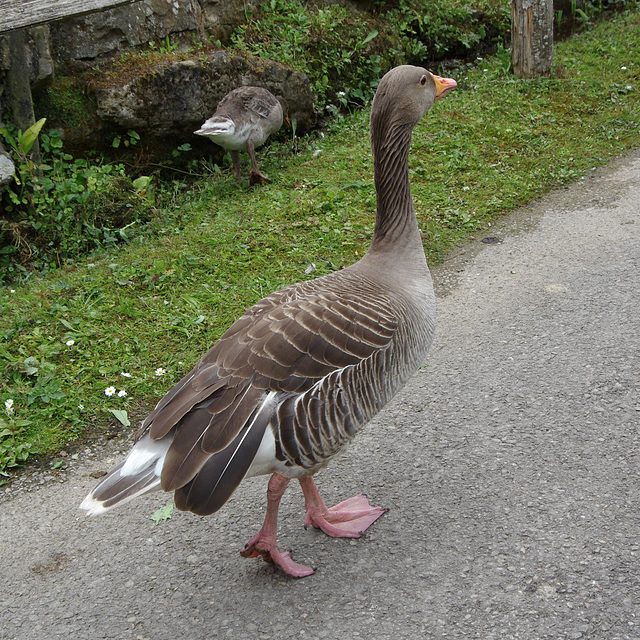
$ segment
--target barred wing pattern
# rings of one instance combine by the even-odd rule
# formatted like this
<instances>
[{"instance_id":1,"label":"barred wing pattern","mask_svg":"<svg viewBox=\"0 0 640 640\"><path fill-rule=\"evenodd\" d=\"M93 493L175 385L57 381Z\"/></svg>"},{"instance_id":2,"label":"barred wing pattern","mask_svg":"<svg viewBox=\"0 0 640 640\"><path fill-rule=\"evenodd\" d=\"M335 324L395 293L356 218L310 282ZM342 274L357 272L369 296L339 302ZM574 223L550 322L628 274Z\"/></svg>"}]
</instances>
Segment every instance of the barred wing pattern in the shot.
<instances>
[{"instance_id":1,"label":"barred wing pattern","mask_svg":"<svg viewBox=\"0 0 640 640\"><path fill-rule=\"evenodd\" d=\"M161 488L176 492L177 505L199 513L210 513L224 503L247 472L267 427L274 432L277 459L289 468L292 478L323 465L385 404L415 368L415 361L424 355L432 328L419 313L413 322L409 303L389 294L363 274L347 269L318 279L287 287L266 297L241 316L189 374L170 390L144 422L138 437L148 433L152 439L172 438L162 469ZM407 354L398 354L394 346L399 340ZM418 336L415 344L406 345L409 336Z\"/></svg>"}]
</instances>

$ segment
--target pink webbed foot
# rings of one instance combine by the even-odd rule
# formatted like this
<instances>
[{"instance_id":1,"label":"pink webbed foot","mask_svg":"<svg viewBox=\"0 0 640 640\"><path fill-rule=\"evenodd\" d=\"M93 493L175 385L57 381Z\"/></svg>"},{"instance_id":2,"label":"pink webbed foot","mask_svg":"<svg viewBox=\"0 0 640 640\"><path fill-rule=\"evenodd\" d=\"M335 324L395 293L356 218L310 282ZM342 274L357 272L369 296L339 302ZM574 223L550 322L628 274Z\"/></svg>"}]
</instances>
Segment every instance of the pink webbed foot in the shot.
<instances>
[{"instance_id":1,"label":"pink webbed foot","mask_svg":"<svg viewBox=\"0 0 640 640\"><path fill-rule=\"evenodd\" d=\"M358 495L348 499L328 509L318 492L311 477L300 480L305 497L306 507L305 528L311 525L322 530L326 534L332 537L358 538L379 518L389 509L372 506L366 496Z\"/></svg>"},{"instance_id":2,"label":"pink webbed foot","mask_svg":"<svg viewBox=\"0 0 640 640\"><path fill-rule=\"evenodd\" d=\"M286 574L296 578L305 577L313 574L314 570L310 567L303 565L292 560L290 552L280 552L277 548L275 544L264 539L259 532L246 546L240 553L243 557L250 558L261 556L266 562L273 563L280 567Z\"/></svg>"},{"instance_id":3,"label":"pink webbed foot","mask_svg":"<svg viewBox=\"0 0 640 640\"><path fill-rule=\"evenodd\" d=\"M266 516L263 526L258 534L254 536L241 552L242 557L251 558L261 556L267 562L273 563L280 567L285 573L293 577L304 577L314 573L314 569L295 562L291 559L289 552L281 553L277 548L276 541L278 512L280 501L290 480L275 473L269 481L267 495L268 500Z\"/></svg>"},{"instance_id":4,"label":"pink webbed foot","mask_svg":"<svg viewBox=\"0 0 640 640\"><path fill-rule=\"evenodd\" d=\"M358 538L379 518L388 510L384 508L371 506L365 495L359 495L348 499L328 509L323 513L313 509L308 510L305 519L305 528L311 525L322 530L326 534L332 537Z\"/></svg>"}]
</instances>

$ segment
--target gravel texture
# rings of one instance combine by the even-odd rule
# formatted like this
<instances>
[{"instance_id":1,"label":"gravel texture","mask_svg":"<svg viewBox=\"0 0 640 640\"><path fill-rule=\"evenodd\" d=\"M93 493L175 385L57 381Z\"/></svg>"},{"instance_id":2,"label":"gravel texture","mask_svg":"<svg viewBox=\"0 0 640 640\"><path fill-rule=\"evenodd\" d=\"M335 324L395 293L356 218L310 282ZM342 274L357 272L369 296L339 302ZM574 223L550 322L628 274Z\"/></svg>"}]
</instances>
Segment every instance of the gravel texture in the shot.
<instances>
[{"instance_id":1,"label":"gravel texture","mask_svg":"<svg viewBox=\"0 0 640 640\"><path fill-rule=\"evenodd\" d=\"M303 527L302 493L293 482L282 503L280 548L293 547L293 559L319 568L315 575L301 580L289 579L259 559L245 560L237 552L260 527L265 508L266 477L247 480L219 514L206 518L180 513L156 526L149 516L168 499L160 494L149 495L106 516L88 519L77 508L99 473L117 460L128 443L118 439L80 451L64 470L28 472L0 492L0 638L13 640L72 639L172 640L325 638L511 640L638 640L640 636L640 481L639 450L640 394L640 153L635 153L510 217L458 251L435 274L439 295L438 333L428 361L396 399L360 435L347 453L318 475L318 484L328 504L362 491L390 511L358 541L335 540Z\"/></svg>"}]
</instances>

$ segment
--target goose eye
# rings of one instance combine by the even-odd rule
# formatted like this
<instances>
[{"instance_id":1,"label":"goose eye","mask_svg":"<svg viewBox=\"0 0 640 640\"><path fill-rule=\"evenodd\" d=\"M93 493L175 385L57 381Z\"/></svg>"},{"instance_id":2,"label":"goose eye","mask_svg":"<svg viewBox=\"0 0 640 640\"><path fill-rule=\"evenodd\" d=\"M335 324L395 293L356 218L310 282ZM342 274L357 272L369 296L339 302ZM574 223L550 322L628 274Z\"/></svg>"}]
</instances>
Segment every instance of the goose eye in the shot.
<instances>
[{"instance_id":1,"label":"goose eye","mask_svg":"<svg viewBox=\"0 0 640 640\"><path fill-rule=\"evenodd\" d=\"M427 76L425 75L423 75L420 80L420 83L423 87L426 83L427 81Z\"/></svg>"}]
</instances>

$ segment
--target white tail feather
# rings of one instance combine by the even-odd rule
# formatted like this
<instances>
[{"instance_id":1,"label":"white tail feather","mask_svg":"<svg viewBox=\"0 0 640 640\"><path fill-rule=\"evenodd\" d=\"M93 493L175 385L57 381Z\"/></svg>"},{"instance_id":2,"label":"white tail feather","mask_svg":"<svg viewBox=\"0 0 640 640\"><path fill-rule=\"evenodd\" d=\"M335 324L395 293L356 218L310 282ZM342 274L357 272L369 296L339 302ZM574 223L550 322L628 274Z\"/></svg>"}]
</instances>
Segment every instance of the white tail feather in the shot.
<instances>
[{"instance_id":1,"label":"white tail feather","mask_svg":"<svg viewBox=\"0 0 640 640\"><path fill-rule=\"evenodd\" d=\"M155 442L147 435L136 443L125 460L108 474L89 494L81 504L80 508L88 512L88 516L104 513L145 493L160 488L160 477L165 457L173 438L173 433Z\"/></svg>"}]
</instances>

